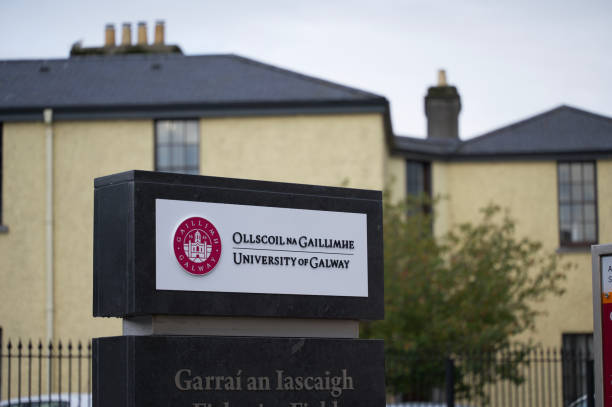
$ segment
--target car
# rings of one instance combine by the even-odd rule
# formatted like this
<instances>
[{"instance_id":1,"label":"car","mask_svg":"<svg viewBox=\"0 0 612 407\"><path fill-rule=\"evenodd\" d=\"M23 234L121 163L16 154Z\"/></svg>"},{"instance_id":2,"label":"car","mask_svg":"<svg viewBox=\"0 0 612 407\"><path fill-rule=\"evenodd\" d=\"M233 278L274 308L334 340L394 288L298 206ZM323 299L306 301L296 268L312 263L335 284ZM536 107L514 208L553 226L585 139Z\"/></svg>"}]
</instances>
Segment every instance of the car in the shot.
<instances>
[{"instance_id":1,"label":"car","mask_svg":"<svg viewBox=\"0 0 612 407\"><path fill-rule=\"evenodd\" d=\"M0 407L11 407L15 406L26 407L92 407L92 398L91 394L85 393L76 393L66 394L68 393L59 394L55 393L50 395L34 395L11 399L0 402Z\"/></svg>"},{"instance_id":2,"label":"car","mask_svg":"<svg viewBox=\"0 0 612 407\"><path fill-rule=\"evenodd\" d=\"M404 402L400 403L386 404L386 407L445 407L448 405L445 403L423 402Z\"/></svg>"},{"instance_id":3,"label":"car","mask_svg":"<svg viewBox=\"0 0 612 407\"><path fill-rule=\"evenodd\" d=\"M588 405L587 395L585 394L580 397L569 404L568 407L587 407Z\"/></svg>"},{"instance_id":4,"label":"car","mask_svg":"<svg viewBox=\"0 0 612 407\"><path fill-rule=\"evenodd\" d=\"M437 403L429 401L406 401L399 403L387 403L386 407L445 407L448 405L445 403ZM455 404L455 407L470 407L463 404ZM578 406L581 407L583 406Z\"/></svg>"},{"instance_id":5,"label":"car","mask_svg":"<svg viewBox=\"0 0 612 407\"><path fill-rule=\"evenodd\" d=\"M401 402L399 403L388 403L387 402L386 407L447 407L447 403L425 402ZM459 404L455 404L456 407L469 407Z\"/></svg>"}]
</instances>

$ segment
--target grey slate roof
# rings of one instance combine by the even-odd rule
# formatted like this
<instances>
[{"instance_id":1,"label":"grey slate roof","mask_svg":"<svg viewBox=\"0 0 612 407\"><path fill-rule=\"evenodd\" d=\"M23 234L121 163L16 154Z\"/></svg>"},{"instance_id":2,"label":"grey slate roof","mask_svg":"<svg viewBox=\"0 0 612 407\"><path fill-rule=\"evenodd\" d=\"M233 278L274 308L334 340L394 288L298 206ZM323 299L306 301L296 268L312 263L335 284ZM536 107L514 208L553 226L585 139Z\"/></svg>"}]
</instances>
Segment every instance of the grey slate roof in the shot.
<instances>
[{"instance_id":1,"label":"grey slate roof","mask_svg":"<svg viewBox=\"0 0 612 407\"><path fill-rule=\"evenodd\" d=\"M454 145L431 139L417 139L402 137L395 137L396 150L408 156L420 155L424 158L434 158L450 160L489 159L504 158L531 158L552 157L561 158L566 155L587 157L591 154L602 155L600 154L612 155L612 118L606 117L568 106L561 106L549 111L487 133L466 141L456 141Z\"/></svg>"},{"instance_id":2,"label":"grey slate roof","mask_svg":"<svg viewBox=\"0 0 612 407\"><path fill-rule=\"evenodd\" d=\"M453 153L461 143L461 140L446 139L426 139L404 136L396 136L394 141L396 148L406 154L412 155L415 158L435 158L435 157L448 155Z\"/></svg>"},{"instance_id":3,"label":"grey slate roof","mask_svg":"<svg viewBox=\"0 0 612 407\"><path fill-rule=\"evenodd\" d=\"M379 106L387 106L387 100L382 96L296 73L232 54L220 55L187 56L175 54L150 54L144 55L88 56L52 60L26 60L0 61L0 113L23 112L50 107L60 111L91 109L158 108L164 106L199 107L258 107L262 105L277 106Z\"/></svg>"}]
</instances>

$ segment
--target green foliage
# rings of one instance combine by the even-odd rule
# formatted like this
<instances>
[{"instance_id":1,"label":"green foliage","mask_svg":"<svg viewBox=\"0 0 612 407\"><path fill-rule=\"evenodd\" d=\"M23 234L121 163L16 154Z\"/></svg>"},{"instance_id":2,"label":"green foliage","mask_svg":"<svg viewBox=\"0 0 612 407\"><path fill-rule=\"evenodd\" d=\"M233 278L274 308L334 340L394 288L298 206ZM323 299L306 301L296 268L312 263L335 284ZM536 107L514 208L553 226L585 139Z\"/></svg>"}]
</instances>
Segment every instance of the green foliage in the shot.
<instances>
[{"instance_id":1,"label":"green foliage","mask_svg":"<svg viewBox=\"0 0 612 407\"><path fill-rule=\"evenodd\" d=\"M541 314L536 305L550 295L561 295L564 291L562 284L569 264L560 265L556 256L543 254L542 243L516 236L516 226L512 218L498 206L490 205L481 210L481 220L476 224L466 223L458 225L441 238L433 239L431 217L422 210L423 205L436 205L419 199L393 205L386 199L384 209L385 320L362 325L362 337L384 338L387 358L387 383L390 392L406 394L415 378L433 388L443 386L444 374L443 356L475 350L482 353L506 351L519 345L524 351L533 344L518 341L516 335L533 329L536 317ZM513 377L512 369L504 371L490 366L485 371L479 365L480 373L465 363L464 369L472 370L457 373L472 375L472 381L481 383L501 377L518 381L519 377ZM436 363L423 363L424 357L438 355ZM473 380L473 374L489 376Z\"/></svg>"}]
</instances>

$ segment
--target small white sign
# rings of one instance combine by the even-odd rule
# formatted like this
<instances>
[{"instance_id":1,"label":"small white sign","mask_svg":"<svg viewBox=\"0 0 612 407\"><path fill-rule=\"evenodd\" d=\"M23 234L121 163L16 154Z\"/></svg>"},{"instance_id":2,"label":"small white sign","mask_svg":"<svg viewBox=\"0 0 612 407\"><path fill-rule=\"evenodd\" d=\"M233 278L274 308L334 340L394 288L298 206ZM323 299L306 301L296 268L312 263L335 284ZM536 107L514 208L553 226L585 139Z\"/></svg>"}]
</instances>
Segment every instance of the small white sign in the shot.
<instances>
[{"instance_id":1,"label":"small white sign","mask_svg":"<svg viewBox=\"0 0 612 407\"><path fill-rule=\"evenodd\" d=\"M602 269L601 267L602 277L602 293L612 293L612 256L601 256L601 263Z\"/></svg>"},{"instance_id":2,"label":"small white sign","mask_svg":"<svg viewBox=\"0 0 612 407\"><path fill-rule=\"evenodd\" d=\"M367 214L200 202L156 199L156 290L281 294L345 296L368 297Z\"/></svg>"}]
</instances>

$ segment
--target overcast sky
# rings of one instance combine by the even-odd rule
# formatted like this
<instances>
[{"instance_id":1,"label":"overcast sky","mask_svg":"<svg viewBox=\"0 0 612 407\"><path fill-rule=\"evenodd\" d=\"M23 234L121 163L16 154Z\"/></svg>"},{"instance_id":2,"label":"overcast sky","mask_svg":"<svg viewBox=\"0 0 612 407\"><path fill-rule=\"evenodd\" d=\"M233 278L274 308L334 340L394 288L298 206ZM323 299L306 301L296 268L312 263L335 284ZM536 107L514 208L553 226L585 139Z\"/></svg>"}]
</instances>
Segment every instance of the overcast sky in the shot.
<instances>
[{"instance_id":1,"label":"overcast sky","mask_svg":"<svg viewBox=\"0 0 612 407\"><path fill-rule=\"evenodd\" d=\"M457 86L462 98L463 109L460 118L460 135L468 138L563 104L567 104L612 117L612 0L534 0L364 1L359 0L343 1L320 0L298 1L201 1L161 0L135 1L97 0L0 0L0 59L65 58L73 41L82 40L84 46L102 46L104 24L130 22L147 21L151 39L155 19L166 20L166 43L180 45L186 54L235 53L293 70L384 95L390 100L394 130L399 135L425 136L424 96L428 87L435 83L438 69L445 68L449 82Z\"/></svg>"}]
</instances>

